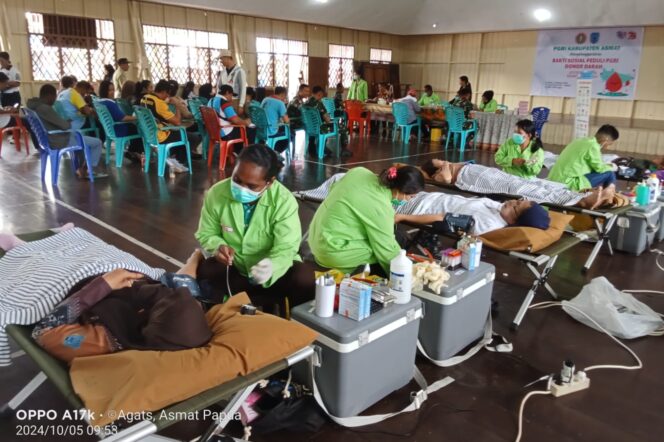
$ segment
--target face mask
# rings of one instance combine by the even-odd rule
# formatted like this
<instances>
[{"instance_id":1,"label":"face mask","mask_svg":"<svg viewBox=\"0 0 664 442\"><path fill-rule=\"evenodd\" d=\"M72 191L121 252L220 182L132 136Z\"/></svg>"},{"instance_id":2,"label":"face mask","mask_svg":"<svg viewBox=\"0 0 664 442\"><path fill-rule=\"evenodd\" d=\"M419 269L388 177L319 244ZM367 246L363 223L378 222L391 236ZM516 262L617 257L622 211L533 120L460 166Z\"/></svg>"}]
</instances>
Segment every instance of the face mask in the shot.
<instances>
[{"instance_id":1,"label":"face mask","mask_svg":"<svg viewBox=\"0 0 664 442\"><path fill-rule=\"evenodd\" d=\"M233 198L237 201L244 204L252 203L260 198L265 189L259 192L253 191L242 186L241 186L231 179L231 193Z\"/></svg>"},{"instance_id":2,"label":"face mask","mask_svg":"<svg viewBox=\"0 0 664 442\"><path fill-rule=\"evenodd\" d=\"M353 76L354 80L358 80L359 78L359 74L358 76L357 74Z\"/></svg>"},{"instance_id":3,"label":"face mask","mask_svg":"<svg viewBox=\"0 0 664 442\"><path fill-rule=\"evenodd\" d=\"M523 144L525 140L525 136L519 133L513 133L512 137L512 141L518 145L519 145Z\"/></svg>"}]
</instances>

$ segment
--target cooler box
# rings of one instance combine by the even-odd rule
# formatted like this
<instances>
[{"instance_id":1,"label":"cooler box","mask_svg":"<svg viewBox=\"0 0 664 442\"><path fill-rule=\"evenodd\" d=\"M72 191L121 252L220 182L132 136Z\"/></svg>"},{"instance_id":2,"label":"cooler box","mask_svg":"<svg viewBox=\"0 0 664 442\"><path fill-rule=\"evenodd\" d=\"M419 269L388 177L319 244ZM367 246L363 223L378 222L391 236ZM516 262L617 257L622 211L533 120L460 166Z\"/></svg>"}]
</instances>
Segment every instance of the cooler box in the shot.
<instances>
[{"instance_id":1,"label":"cooler box","mask_svg":"<svg viewBox=\"0 0 664 442\"><path fill-rule=\"evenodd\" d=\"M335 314L328 319L315 316L312 303L305 303L294 308L291 312L292 320L302 323L320 333L316 343L321 349L320 367L315 367L315 380L326 407L331 414L338 417L348 417L357 415L392 392L405 386L413 377L419 326L422 315L422 304L418 298L412 297L408 304L391 304L360 322Z\"/></svg>"},{"instance_id":2,"label":"cooler box","mask_svg":"<svg viewBox=\"0 0 664 442\"><path fill-rule=\"evenodd\" d=\"M658 198L658 202L660 206L660 227L655 239L657 241L663 241L664 239L664 193Z\"/></svg>"},{"instance_id":3,"label":"cooler box","mask_svg":"<svg viewBox=\"0 0 664 442\"><path fill-rule=\"evenodd\" d=\"M637 255L639 255L654 242L655 237L659 234L661 221L661 207L659 203L653 203L645 206L635 206L630 210L624 214L620 215L610 233L610 243L614 249Z\"/></svg>"},{"instance_id":4,"label":"cooler box","mask_svg":"<svg viewBox=\"0 0 664 442\"><path fill-rule=\"evenodd\" d=\"M451 277L438 295L426 288L422 291L414 291L413 295L421 299L424 305L425 315L420 325L419 336L420 343L428 355L435 360L445 360L455 355L469 345L483 337L485 326L491 307L491 299L495 274L495 266L481 261L479 267L472 271L461 269L450 271Z\"/></svg>"}]
</instances>

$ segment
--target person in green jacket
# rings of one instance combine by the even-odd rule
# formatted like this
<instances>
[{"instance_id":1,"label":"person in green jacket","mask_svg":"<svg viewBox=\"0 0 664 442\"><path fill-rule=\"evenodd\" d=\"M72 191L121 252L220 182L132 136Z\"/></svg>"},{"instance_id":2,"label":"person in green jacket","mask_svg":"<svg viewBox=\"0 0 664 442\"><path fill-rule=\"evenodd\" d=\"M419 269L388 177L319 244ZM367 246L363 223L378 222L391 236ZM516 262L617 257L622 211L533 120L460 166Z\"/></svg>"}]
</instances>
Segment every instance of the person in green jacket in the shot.
<instances>
[{"instance_id":1,"label":"person in green jacket","mask_svg":"<svg viewBox=\"0 0 664 442\"><path fill-rule=\"evenodd\" d=\"M360 73L356 71L354 74L353 79L348 91L347 98L349 100L357 100L362 102L366 102L368 98L368 85L366 81L361 77Z\"/></svg>"},{"instance_id":2,"label":"person in green jacket","mask_svg":"<svg viewBox=\"0 0 664 442\"><path fill-rule=\"evenodd\" d=\"M537 177L543 167L544 155L541 140L536 136L535 125L531 120L524 119L516 123L515 131L510 138L501 145L495 155L495 161L498 166L502 168L504 172L527 179L532 179Z\"/></svg>"},{"instance_id":3,"label":"person in green jacket","mask_svg":"<svg viewBox=\"0 0 664 442\"><path fill-rule=\"evenodd\" d=\"M416 167L408 166L399 168L391 167L378 176L366 168L358 167L351 170L338 182L333 185L329 194L318 208L310 225L309 236L309 245L317 263L325 268L333 268L346 272L353 272L356 268L368 264L372 265L372 274L388 275L391 260L398 255L401 248L395 237L395 208L404 204L413 196L424 189L424 177Z\"/></svg>"},{"instance_id":4,"label":"person in green jacket","mask_svg":"<svg viewBox=\"0 0 664 442\"><path fill-rule=\"evenodd\" d=\"M424 88L424 92L417 103L421 106L441 106L441 100L439 96L433 92L433 89L431 85L427 84Z\"/></svg>"},{"instance_id":5,"label":"person in green jacket","mask_svg":"<svg viewBox=\"0 0 664 442\"><path fill-rule=\"evenodd\" d=\"M497 109L497 103L494 98L494 93L492 90L488 90L483 93L481 98L481 102L478 108L482 112L495 113Z\"/></svg>"},{"instance_id":6,"label":"person in green jacket","mask_svg":"<svg viewBox=\"0 0 664 442\"><path fill-rule=\"evenodd\" d=\"M564 148L550 172L547 179L566 184L571 190L580 191L598 187L611 190L615 189L616 177L613 164L603 163L600 151L613 144L619 138L619 132L614 126L606 124L600 127L594 137L582 138L575 140Z\"/></svg>"},{"instance_id":7,"label":"person in green jacket","mask_svg":"<svg viewBox=\"0 0 664 442\"><path fill-rule=\"evenodd\" d=\"M225 296L244 291L248 293L254 305L272 306L288 296L291 305L298 305L314 297L315 291L314 265L302 263L298 253L301 241L301 227L298 212L298 204L290 191L275 179L283 165L278 154L264 145L251 145L243 150L239 157L232 177L215 184L208 192L205 198L197 231L195 236L204 250L213 255L199 265L197 275L202 287L209 286L215 300L221 302Z\"/></svg>"}]
</instances>

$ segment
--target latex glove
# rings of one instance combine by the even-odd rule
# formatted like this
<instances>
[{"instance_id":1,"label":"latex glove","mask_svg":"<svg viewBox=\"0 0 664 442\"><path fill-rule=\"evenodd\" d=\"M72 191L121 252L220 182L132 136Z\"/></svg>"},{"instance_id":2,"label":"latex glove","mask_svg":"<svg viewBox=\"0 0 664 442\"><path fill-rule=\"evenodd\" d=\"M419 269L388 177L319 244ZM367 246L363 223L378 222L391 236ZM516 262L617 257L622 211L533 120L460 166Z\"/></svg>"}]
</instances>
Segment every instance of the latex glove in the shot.
<instances>
[{"instance_id":1,"label":"latex glove","mask_svg":"<svg viewBox=\"0 0 664 442\"><path fill-rule=\"evenodd\" d=\"M610 163L610 165L612 169L613 172L617 172L619 168L618 169L618 165L614 163Z\"/></svg>"},{"instance_id":2,"label":"latex glove","mask_svg":"<svg viewBox=\"0 0 664 442\"><path fill-rule=\"evenodd\" d=\"M250 269L250 275L254 282L261 285L269 280L273 273L273 265L271 259L265 258L259 262Z\"/></svg>"}]
</instances>

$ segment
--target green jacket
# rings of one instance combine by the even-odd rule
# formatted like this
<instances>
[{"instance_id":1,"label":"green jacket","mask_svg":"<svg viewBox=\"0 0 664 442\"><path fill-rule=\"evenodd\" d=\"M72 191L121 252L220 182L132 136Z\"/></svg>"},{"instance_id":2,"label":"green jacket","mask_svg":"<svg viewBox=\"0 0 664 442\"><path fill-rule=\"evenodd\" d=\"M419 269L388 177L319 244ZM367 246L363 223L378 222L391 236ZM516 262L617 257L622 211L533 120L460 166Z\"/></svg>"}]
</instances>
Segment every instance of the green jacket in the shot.
<instances>
[{"instance_id":1,"label":"green jacket","mask_svg":"<svg viewBox=\"0 0 664 442\"><path fill-rule=\"evenodd\" d=\"M394 232L395 212L391 204L391 191L380 184L378 177L368 169L358 167L351 170L338 182L333 185L329 194L317 210L310 225L309 238L309 245L317 263L325 267L338 269L345 272L350 272L360 265L378 263L389 272L390 261L399 254L400 247L395 238Z\"/></svg>"},{"instance_id":2,"label":"green jacket","mask_svg":"<svg viewBox=\"0 0 664 442\"><path fill-rule=\"evenodd\" d=\"M420 98L418 102L419 106L432 106L439 105L441 104L441 100L439 96L433 92L431 96L428 96L425 92Z\"/></svg>"},{"instance_id":3,"label":"green jacket","mask_svg":"<svg viewBox=\"0 0 664 442\"><path fill-rule=\"evenodd\" d=\"M270 287L289 270L294 261L301 262L298 252L301 240L301 227L298 212L298 204L290 191L276 180L257 202L257 206L249 225L245 227L243 205L231 196L230 178L217 183L207 192L202 210L198 229L195 236L205 250L211 253L215 252L221 245L227 245L235 250L234 265L244 276L249 275L250 268L265 258L271 258L273 265L273 274L263 287Z\"/></svg>"},{"instance_id":4,"label":"green jacket","mask_svg":"<svg viewBox=\"0 0 664 442\"><path fill-rule=\"evenodd\" d=\"M353 80L350 87L349 86L347 98L349 100L358 100L364 102L368 99L368 85L365 79L359 79L357 80Z\"/></svg>"},{"instance_id":5,"label":"green jacket","mask_svg":"<svg viewBox=\"0 0 664 442\"><path fill-rule=\"evenodd\" d=\"M535 153L531 153L532 140L528 147L522 151L520 146L515 143L510 137L499 148L495 155L495 163L502 168L504 172L528 179L536 178L543 166L544 156L544 152L542 148L538 149ZM518 158L526 159L526 164L519 166L514 166L511 161Z\"/></svg>"},{"instance_id":6,"label":"green jacket","mask_svg":"<svg viewBox=\"0 0 664 442\"><path fill-rule=\"evenodd\" d=\"M550 180L566 184L568 188L575 191L579 191L591 188L591 185L585 175L589 173L601 173L613 170L612 166L603 162L601 155L601 148L595 137L589 137L575 140L564 148L549 174L547 178Z\"/></svg>"},{"instance_id":7,"label":"green jacket","mask_svg":"<svg viewBox=\"0 0 664 442\"><path fill-rule=\"evenodd\" d=\"M491 113L495 113L497 109L497 102L494 98L487 103L481 102L480 102L479 106L479 110L483 112Z\"/></svg>"}]
</instances>

